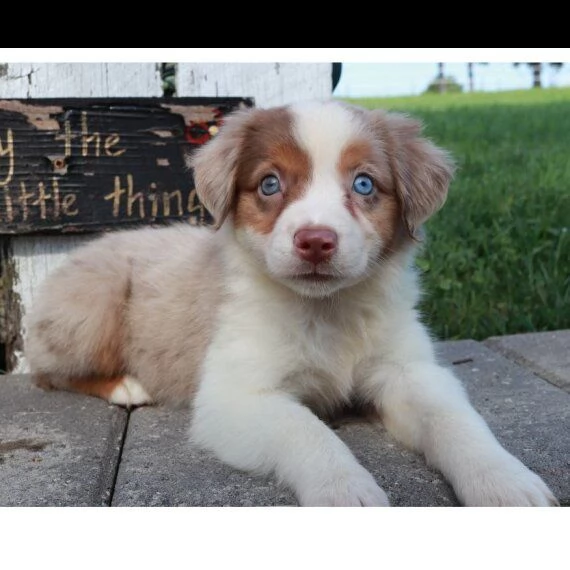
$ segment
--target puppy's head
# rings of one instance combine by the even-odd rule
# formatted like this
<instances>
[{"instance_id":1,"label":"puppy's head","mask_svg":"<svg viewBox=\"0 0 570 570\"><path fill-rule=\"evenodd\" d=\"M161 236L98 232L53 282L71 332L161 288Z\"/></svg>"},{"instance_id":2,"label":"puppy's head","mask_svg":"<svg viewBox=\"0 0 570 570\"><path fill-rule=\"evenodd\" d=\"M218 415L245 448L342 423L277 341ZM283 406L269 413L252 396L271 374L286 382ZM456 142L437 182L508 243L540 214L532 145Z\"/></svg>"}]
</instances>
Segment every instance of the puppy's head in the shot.
<instances>
[{"instance_id":1,"label":"puppy's head","mask_svg":"<svg viewBox=\"0 0 570 570\"><path fill-rule=\"evenodd\" d=\"M228 217L232 221L237 240L272 277L303 295L321 297L361 281L382 265L382 261L413 241L422 223L444 203L453 168L448 154L421 136L421 124L406 116L377 110L371 111L333 101L304 103L270 109L254 109L239 111L228 117L217 136L197 151L191 159L198 196L220 226Z\"/></svg>"}]
</instances>

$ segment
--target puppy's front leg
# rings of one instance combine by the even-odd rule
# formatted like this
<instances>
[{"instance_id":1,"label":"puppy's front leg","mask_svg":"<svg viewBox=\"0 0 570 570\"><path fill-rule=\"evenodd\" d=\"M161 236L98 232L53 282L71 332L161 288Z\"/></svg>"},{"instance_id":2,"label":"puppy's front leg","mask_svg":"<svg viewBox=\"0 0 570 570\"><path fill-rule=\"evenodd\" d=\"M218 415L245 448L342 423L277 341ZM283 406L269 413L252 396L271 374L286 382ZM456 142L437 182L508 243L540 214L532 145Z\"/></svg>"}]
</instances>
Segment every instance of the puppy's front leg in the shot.
<instances>
[{"instance_id":1,"label":"puppy's front leg","mask_svg":"<svg viewBox=\"0 0 570 570\"><path fill-rule=\"evenodd\" d=\"M463 504L473 506L547 506L556 505L557 501L542 479L527 468L500 445L480 415L472 408L460 383L450 371L429 361L385 365L377 370L374 381L376 385L376 403L382 411L385 426L397 438L410 447L424 453L428 462L440 470L452 484L458 498Z\"/></svg>"},{"instance_id":2,"label":"puppy's front leg","mask_svg":"<svg viewBox=\"0 0 570 570\"><path fill-rule=\"evenodd\" d=\"M207 370L195 399L191 431L193 441L216 454L220 459L239 469L265 474L274 473L279 480L293 489L300 504L306 506L388 506L387 496L374 479L356 460L345 444L320 420L308 409L288 394L277 389L253 389L255 372L251 371L245 383L238 365L230 371L214 365Z\"/></svg>"}]
</instances>

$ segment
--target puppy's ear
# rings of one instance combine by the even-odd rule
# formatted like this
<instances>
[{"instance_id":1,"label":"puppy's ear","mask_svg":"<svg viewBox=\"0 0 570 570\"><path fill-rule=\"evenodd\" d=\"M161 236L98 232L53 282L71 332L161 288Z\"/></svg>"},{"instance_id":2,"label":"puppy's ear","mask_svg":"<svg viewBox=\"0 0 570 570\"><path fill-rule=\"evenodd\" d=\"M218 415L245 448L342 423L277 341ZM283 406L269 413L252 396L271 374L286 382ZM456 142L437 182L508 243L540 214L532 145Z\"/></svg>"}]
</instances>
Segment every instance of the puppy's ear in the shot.
<instances>
[{"instance_id":1,"label":"puppy's ear","mask_svg":"<svg viewBox=\"0 0 570 570\"><path fill-rule=\"evenodd\" d=\"M395 183L396 192L401 205L404 222L410 235L415 238L417 231L424 222L444 204L455 168L454 163L448 152L438 147L427 139L421 136L422 123L403 114L379 112L373 111L375 126L383 131L382 136L391 165Z\"/></svg>"},{"instance_id":2,"label":"puppy's ear","mask_svg":"<svg viewBox=\"0 0 570 570\"><path fill-rule=\"evenodd\" d=\"M230 211L235 192L237 166L245 130L245 126L252 110L239 110L226 117L218 133L209 141L195 151L187 160L187 166L193 169L193 175L198 198L214 218L216 229L220 227Z\"/></svg>"}]
</instances>

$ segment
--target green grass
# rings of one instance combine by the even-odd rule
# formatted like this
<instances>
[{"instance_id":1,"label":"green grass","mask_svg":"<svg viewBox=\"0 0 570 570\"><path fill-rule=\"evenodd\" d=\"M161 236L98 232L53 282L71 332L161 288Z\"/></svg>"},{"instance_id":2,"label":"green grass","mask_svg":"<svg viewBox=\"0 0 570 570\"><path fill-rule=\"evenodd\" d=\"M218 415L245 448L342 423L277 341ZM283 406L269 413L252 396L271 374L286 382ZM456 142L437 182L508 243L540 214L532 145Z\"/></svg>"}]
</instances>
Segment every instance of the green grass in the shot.
<instances>
[{"instance_id":1,"label":"green grass","mask_svg":"<svg viewBox=\"0 0 570 570\"><path fill-rule=\"evenodd\" d=\"M426 321L437 337L446 339L467 338L483 339L487 336L570 328L570 89L547 89L494 93L424 95L417 97L351 100L356 103L371 108L381 107L406 112L424 120L426 136L452 152L459 166L445 206L426 224L427 243L417 262L423 274L425 295L420 307Z\"/></svg>"},{"instance_id":2,"label":"green grass","mask_svg":"<svg viewBox=\"0 0 570 570\"><path fill-rule=\"evenodd\" d=\"M548 89L533 89L497 92L454 93L446 94L428 94L417 96L374 98L344 99L368 108L383 108L403 111L423 109L428 110L447 110L451 107L460 107L514 105L540 105L557 102L567 103L570 99L570 88L552 88Z\"/></svg>"}]
</instances>

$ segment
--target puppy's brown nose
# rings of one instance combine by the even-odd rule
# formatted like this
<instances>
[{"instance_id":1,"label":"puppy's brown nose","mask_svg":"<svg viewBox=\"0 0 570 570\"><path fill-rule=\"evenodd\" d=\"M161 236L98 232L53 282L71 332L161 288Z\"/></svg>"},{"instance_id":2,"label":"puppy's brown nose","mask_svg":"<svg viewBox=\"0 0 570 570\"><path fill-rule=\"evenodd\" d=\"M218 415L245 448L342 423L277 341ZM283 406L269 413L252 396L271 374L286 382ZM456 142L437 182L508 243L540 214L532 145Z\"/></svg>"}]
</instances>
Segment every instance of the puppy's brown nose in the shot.
<instances>
[{"instance_id":1,"label":"puppy's brown nose","mask_svg":"<svg viewBox=\"0 0 570 570\"><path fill-rule=\"evenodd\" d=\"M316 265L321 262L327 261L331 258L337 247L338 237L333 230L325 228L305 228L297 231L294 236L294 245L297 255L304 260Z\"/></svg>"}]
</instances>

